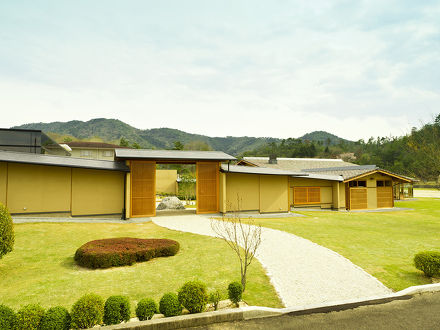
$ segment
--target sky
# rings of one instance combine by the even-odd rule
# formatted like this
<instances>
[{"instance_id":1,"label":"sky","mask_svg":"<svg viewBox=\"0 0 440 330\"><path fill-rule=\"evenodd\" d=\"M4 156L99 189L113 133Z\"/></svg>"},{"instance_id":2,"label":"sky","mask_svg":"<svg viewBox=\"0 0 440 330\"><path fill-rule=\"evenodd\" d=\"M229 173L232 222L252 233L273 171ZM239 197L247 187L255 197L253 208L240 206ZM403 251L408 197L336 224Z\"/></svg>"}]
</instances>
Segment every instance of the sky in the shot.
<instances>
[{"instance_id":1,"label":"sky","mask_svg":"<svg viewBox=\"0 0 440 330\"><path fill-rule=\"evenodd\" d=\"M115 118L141 129L168 127L211 136L266 136L284 138L301 136L311 131L324 130L350 140L367 139L372 136L401 136L433 119L440 111L440 2L407 0L331 1L239 0L113 1L109 0L65 1L0 1L0 127L9 127L26 123Z\"/></svg>"}]
</instances>

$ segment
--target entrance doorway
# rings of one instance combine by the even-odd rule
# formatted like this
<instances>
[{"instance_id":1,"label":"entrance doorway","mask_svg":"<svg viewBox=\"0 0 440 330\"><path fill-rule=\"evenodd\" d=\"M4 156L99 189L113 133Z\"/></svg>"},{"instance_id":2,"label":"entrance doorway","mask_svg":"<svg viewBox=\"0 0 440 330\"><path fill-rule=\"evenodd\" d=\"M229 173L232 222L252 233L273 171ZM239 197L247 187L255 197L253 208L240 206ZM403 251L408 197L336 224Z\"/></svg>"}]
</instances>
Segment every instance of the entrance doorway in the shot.
<instances>
[{"instance_id":1,"label":"entrance doorway","mask_svg":"<svg viewBox=\"0 0 440 330\"><path fill-rule=\"evenodd\" d=\"M147 217L156 216L156 169L158 164L170 164L170 162L162 161L131 160L130 163L131 172L130 189L131 194L130 203L131 201L130 214L131 217ZM185 161L181 162L172 162L171 164L196 164L196 214L219 213L219 162L213 161L200 161L192 162Z\"/></svg>"}]
</instances>

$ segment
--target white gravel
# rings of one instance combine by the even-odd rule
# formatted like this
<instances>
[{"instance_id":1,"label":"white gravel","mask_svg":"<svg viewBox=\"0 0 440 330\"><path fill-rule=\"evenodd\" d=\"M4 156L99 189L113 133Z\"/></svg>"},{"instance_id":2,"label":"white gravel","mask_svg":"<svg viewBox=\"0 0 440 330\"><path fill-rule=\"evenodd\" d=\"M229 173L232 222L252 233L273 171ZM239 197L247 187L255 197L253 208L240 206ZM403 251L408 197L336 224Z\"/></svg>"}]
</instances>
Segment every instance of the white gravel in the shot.
<instances>
[{"instance_id":1,"label":"white gravel","mask_svg":"<svg viewBox=\"0 0 440 330\"><path fill-rule=\"evenodd\" d=\"M256 256L265 269L281 299L286 307L301 306L384 295L393 292L374 277L370 275L347 259L335 252L298 236L277 230L262 227L262 242ZM153 222L160 226L175 230L210 236L216 236L210 225L210 220L207 216L185 215L183 216L166 216L153 218Z\"/></svg>"}]
</instances>

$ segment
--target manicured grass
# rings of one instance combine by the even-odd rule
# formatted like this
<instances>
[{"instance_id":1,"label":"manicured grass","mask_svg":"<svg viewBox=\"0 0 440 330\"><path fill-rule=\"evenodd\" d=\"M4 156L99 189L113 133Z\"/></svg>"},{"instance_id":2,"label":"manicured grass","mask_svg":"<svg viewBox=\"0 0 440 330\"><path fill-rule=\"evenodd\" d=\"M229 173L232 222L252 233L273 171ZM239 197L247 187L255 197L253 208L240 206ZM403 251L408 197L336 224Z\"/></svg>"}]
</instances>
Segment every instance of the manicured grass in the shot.
<instances>
[{"instance_id":1,"label":"manicured grass","mask_svg":"<svg viewBox=\"0 0 440 330\"><path fill-rule=\"evenodd\" d=\"M0 302L16 309L28 303L41 303L45 308L60 305L70 309L73 303L86 292L95 292L105 299L112 295L127 295L131 301L133 315L135 304L142 298L149 297L158 302L163 294L170 291L175 292L187 281L196 279L205 282L210 290L219 289L227 298L226 289L230 281L239 280L240 272L237 258L226 244L218 239L165 229L152 223L136 224L104 224L41 223L37 224L15 224L16 240L14 251L0 260ZM92 270L79 267L74 262L73 257L77 248L91 240L113 237L168 238L180 242L181 249L175 256L155 259L130 266L113 268L102 270ZM244 300L253 305L281 307L281 303L261 265L256 259L251 267Z\"/></svg>"},{"instance_id":2,"label":"manicured grass","mask_svg":"<svg viewBox=\"0 0 440 330\"><path fill-rule=\"evenodd\" d=\"M413 258L416 253L425 250L435 250L440 251L440 200L427 198L414 201L404 201L395 203L397 207L413 208L413 211L405 211L370 213L340 212L300 212L307 217L263 219L254 219L263 226L281 230L295 234L338 252L377 278L387 286L395 290L400 290L410 286L431 283L427 277L413 266Z\"/></svg>"}]
</instances>

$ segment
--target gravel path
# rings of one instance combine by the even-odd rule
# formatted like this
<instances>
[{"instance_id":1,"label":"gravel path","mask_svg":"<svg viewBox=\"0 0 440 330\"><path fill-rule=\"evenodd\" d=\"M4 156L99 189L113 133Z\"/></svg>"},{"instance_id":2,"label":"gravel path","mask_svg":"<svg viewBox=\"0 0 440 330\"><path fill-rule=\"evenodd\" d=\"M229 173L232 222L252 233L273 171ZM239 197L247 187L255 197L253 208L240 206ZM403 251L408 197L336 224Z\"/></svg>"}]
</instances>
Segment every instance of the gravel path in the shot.
<instances>
[{"instance_id":1,"label":"gravel path","mask_svg":"<svg viewBox=\"0 0 440 330\"><path fill-rule=\"evenodd\" d=\"M265 269L280 297L286 307L300 306L360 298L365 298L388 294L392 292L375 278L345 258L335 252L300 237L284 232L267 228L262 228L262 240L257 257ZM175 230L210 236L216 236L210 225L210 220L207 216L185 215L184 216L160 217L152 218L153 222L160 226Z\"/></svg>"}]
</instances>

